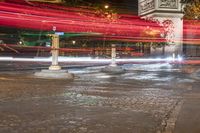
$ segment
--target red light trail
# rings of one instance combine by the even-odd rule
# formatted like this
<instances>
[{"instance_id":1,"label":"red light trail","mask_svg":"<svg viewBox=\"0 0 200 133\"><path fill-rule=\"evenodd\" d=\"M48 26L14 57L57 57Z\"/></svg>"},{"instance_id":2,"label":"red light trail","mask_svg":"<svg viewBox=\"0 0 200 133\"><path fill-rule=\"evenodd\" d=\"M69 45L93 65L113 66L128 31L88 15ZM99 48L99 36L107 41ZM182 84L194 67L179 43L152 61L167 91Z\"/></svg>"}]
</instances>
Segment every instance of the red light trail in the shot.
<instances>
[{"instance_id":1,"label":"red light trail","mask_svg":"<svg viewBox=\"0 0 200 133\"><path fill-rule=\"evenodd\" d=\"M95 16L96 14L89 10L83 9L82 12L78 12L73 8L69 8L58 6L46 6L50 8L42 8L39 6L23 5L15 4L7 2L1 2L0 9L0 25L18 28L24 28L28 29L39 30L52 31L52 27L55 26L57 31L66 32L72 32L76 33L83 32L87 32L100 33L109 39L113 40L123 39L127 40L127 37L130 41L132 39L141 40L143 32L145 31L147 26L153 28L151 29L155 31L154 40L159 39L165 41L164 39L160 39L160 33L162 28L155 23L142 20L138 17L125 15L118 15L118 19L110 20L104 17ZM152 41L152 37L151 39L149 41ZM148 41L147 39L143 40Z\"/></svg>"},{"instance_id":2,"label":"red light trail","mask_svg":"<svg viewBox=\"0 0 200 133\"><path fill-rule=\"evenodd\" d=\"M73 8L35 2L31 5L24 1L14 0L8 0L5 2L0 2L0 25L3 26L29 29L43 31L52 31L52 27L56 27L56 31L63 32L69 32L78 33L82 32L99 33L104 37L98 37L99 39L112 40L119 40L135 42L139 41L142 42L163 42L167 41L164 38L160 37L163 32L163 28L156 23L151 21L141 20L139 17L130 15L117 15L117 18L110 20L112 19L100 15L95 12L95 10L81 9ZM183 42L191 44L200 44L200 23L196 20L194 21L184 20L184 29L183 36L184 34ZM149 30L148 32L147 26Z\"/></svg>"}]
</instances>

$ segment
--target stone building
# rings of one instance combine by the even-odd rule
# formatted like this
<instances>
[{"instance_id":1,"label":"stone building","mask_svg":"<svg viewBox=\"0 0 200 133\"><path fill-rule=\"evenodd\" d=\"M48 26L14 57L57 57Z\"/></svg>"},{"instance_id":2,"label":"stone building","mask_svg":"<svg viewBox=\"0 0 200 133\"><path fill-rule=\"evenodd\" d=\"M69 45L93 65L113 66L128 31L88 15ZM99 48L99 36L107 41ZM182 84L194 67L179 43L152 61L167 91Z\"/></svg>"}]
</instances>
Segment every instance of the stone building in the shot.
<instances>
[{"instance_id":1,"label":"stone building","mask_svg":"<svg viewBox=\"0 0 200 133\"><path fill-rule=\"evenodd\" d=\"M188 57L193 57L200 56L200 48L197 44L191 44L193 43L188 44L188 42L183 40L187 40L188 37L190 40L194 39L197 35L194 33L188 32L184 32L183 34L183 30L187 31L189 31L184 29L190 29L192 25L183 26L185 22L183 19L183 4L179 1L181 0L138 0L138 13L141 18L148 19L153 19L153 20L158 22L161 26L163 26L167 33L166 38L168 45L160 48L155 48L157 49L150 48L150 51L151 55L159 55L163 54L166 56L173 55L177 56L180 55Z\"/></svg>"}]
</instances>

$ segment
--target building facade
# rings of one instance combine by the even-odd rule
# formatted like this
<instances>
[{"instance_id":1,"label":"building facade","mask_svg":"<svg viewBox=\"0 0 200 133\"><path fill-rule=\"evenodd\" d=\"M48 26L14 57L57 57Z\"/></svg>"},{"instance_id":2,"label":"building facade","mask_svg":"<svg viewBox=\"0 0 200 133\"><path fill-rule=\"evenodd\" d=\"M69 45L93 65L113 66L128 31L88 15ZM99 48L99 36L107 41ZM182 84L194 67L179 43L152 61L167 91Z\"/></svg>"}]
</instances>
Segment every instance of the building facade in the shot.
<instances>
[{"instance_id":1,"label":"building facade","mask_svg":"<svg viewBox=\"0 0 200 133\"><path fill-rule=\"evenodd\" d=\"M166 33L165 37L167 41L167 45L164 46L160 48L152 48L150 49L151 53L151 55L156 55L163 54L166 56L178 56L183 54L183 20L182 3L180 3L180 0L138 0L138 15L145 19L150 19L155 21L159 23L159 25L163 26L164 30ZM163 36L162 34L161 37Z\"/></svg>"}]
</instances>

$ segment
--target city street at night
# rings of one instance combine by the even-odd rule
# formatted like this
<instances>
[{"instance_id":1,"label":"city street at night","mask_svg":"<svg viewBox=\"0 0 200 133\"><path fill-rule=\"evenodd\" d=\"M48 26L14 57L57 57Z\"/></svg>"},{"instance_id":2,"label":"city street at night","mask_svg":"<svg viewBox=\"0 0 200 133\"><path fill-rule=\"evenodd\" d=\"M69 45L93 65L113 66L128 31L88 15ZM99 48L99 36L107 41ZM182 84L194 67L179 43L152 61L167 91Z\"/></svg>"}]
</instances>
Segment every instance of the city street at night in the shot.
<instances>
[{"instance_id":1,"label":"city street at night","mask_svg":"<svg viewBox=\"0 0 200 133\"><path fill-rule=\"evenodd\" d=\"M0 0L0 133L200 133L200 11L200 0Z\"/></svg>"},{"instance_id":2,"label":"city street at night","mask_svg":"<svg viewBox=\"0 0 200 133\"><path fill-rule=\"evenodd\" d=\"M191 132L196 133L200 131L199 127L200 121L200 114L199 110L200 98L199 82L198 78L193 77L193 73L198 69L199 65L175 65L166 63L148 64L125 64L121 66L127 71L123 74L108 74L101 72L102 66L84 67L76 68L70 67L69 72L75 74L75 79L71 81L59 79L44 79L33 76L35 72L40 70L25 70L11 71L23 64L24 67L30 65L30 63L16 62L1 62L1 66L9 66L6 71L1 69L0 76L0 132L3 133L88 133L173 133L187 133ZM35 63L35 66L40 67L42 63Z\"/></svg>"}]
</instances>

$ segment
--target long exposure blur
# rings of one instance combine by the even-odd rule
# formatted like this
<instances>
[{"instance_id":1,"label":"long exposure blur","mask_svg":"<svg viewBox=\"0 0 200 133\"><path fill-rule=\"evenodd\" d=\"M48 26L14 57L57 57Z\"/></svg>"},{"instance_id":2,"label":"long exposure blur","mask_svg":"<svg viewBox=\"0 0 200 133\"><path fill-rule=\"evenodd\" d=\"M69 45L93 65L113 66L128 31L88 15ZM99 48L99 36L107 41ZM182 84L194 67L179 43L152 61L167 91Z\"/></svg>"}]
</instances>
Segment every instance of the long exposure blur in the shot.
<instances>
[{"instance_id":1,"label":"long exposure blur","mask_svg":"<svg viewBox=\"0 0 200 133\"><path fill-rule=\"evenodd\" d=\"M0 0L0 133L200 133L200 91L199 87L200 73L200 0L95 0Z\"/></svg>"}]
</instances>

